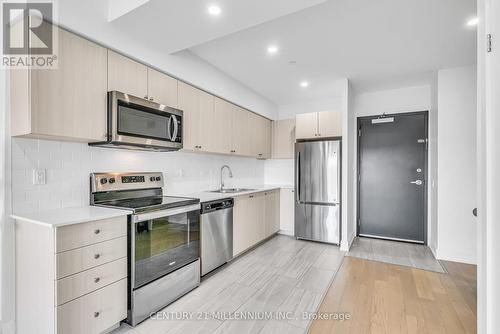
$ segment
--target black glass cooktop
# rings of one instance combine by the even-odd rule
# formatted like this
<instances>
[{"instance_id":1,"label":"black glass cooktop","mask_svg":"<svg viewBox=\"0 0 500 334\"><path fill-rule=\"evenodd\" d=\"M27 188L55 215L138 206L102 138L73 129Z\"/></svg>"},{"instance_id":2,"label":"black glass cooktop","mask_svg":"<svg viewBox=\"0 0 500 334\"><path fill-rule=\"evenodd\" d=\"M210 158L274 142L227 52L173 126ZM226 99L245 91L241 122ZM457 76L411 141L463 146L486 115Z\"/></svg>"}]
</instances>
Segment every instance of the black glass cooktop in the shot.
<instances>
[{"instance_id":1,"label":"black glass cooktop","mask_svg":"<svg viewBox=\"0 0 500 334\"><path fill-rule=\"evenodd\" d=\"M199 203L199 199L191 198L178 197L164 196L159 196L157 197L146 197L130 199L110 200L111 201L101 202L99 205L110 207L120 208L127 209L134 211L134 213L141 212L146 212L166 209L195 204Z\"/></svg>"}]
</instances>

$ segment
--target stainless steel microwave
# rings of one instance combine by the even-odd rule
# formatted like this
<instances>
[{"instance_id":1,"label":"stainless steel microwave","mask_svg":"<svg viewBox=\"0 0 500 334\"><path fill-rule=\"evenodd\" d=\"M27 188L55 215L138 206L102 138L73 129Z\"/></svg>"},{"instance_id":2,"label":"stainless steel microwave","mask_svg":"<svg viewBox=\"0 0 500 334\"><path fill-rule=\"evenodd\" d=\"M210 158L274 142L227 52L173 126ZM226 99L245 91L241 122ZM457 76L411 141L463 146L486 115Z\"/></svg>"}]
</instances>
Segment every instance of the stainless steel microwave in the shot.
<instances>
[{"instance_id":1,"label":"stainless steel microwave","mask_svg":"<svg viewBox=\"0 0 500 334\"><path fill-rule=\"evenodd\" d=\"M182 111L171 107L127 94L116 91L110 91L108 95L107 132L107 141L92 143L88 145L95 146L154 151L169 151L178 150L183 147L182 135L183 115Z\"/></svg>"}]
</instances>

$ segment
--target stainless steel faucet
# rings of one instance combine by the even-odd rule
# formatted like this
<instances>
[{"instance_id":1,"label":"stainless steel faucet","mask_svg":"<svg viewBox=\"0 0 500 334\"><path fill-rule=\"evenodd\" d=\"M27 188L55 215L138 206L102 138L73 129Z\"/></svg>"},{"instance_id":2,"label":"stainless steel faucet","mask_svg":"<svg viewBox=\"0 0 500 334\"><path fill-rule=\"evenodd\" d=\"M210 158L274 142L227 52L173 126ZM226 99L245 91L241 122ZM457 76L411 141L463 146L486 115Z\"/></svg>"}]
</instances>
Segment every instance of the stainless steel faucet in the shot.
<instances>
[{"instance_id":1,"label":"stainless steel faucet","mask_svg":"<svg viewBox=\"0 0 500 334\"><path fill-rule=\"evenodd\" d=\"M223 172L224 168L227 168L229 172L229 177L232 178L233 176L231 169L228 165L224 165L221 167L220 176L220 190L224 190Z\"/></svg>"}]
</instances>

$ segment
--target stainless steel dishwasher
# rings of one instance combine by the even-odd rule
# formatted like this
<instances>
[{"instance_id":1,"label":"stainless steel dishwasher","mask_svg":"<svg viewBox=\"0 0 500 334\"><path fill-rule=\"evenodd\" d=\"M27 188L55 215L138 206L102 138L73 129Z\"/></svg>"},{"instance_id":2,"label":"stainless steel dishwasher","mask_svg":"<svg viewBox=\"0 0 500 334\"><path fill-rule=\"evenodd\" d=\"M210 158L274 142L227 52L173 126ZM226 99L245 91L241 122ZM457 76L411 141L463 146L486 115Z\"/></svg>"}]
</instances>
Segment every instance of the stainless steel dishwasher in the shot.
<instances>
[{"instance_id":1,"label":"stainless steel dishwasher","mask_svg":"<svg viewBox=\"0 0 500 334\"><path fill-rule=\"evenodd\" d=\"M233 212L234 200L230 198L201 203L201 220L200 224L201 240L201 274L202 276L224 264L232 259L233 247Z\"/></svg>"}]
</instances>

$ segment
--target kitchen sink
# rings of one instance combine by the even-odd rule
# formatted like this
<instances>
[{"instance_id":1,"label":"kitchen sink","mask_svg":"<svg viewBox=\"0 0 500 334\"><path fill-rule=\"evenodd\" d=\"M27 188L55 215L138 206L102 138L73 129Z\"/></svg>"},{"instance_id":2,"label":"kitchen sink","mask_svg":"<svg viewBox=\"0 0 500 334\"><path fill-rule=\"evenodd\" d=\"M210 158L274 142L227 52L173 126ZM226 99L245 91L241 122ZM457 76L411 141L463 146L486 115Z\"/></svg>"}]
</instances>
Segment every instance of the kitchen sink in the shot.
<instances>
[{"instance_id":1,"label":"kitchen sink","mask_svg":"<svg viewBox=\"0 0 500 334\"><path fill-rule=\"evenodd\" d=\"M209 192L218 193L236 193L248 191L253 191L257 189L243 188L225 188L227 189L223 189L213 190Z\"/></svg>"}]
</instances>

